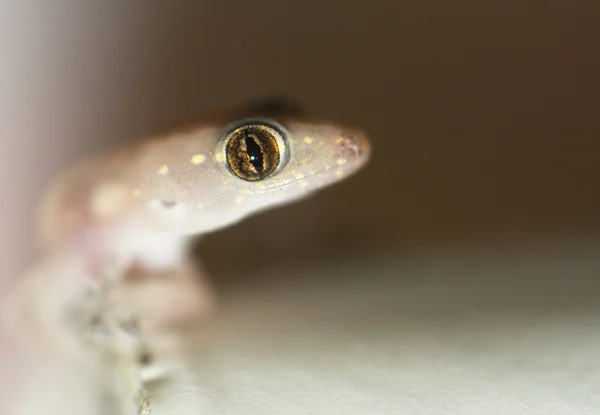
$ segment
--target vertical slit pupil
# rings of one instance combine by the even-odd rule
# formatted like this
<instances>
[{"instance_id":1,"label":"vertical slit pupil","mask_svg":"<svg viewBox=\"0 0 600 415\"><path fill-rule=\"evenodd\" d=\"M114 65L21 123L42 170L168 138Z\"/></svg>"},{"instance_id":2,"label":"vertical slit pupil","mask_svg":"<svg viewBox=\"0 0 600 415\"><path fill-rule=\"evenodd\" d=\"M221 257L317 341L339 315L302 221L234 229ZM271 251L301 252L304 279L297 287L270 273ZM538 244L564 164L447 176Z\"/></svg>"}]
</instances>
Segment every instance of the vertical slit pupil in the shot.
<instances>
[{"instance_id":1,"label":"vertical slit pupil","mask_svg":"<svg viewBox=\"0 0 600 415\"><path fill-rule=\"evenodd\" d=\"M263 157L261 148L256 139L253 135L248 135L245 140L246 147L250 162L259 174L262 174L263 170Z\"/></svg>"}]
</instances>

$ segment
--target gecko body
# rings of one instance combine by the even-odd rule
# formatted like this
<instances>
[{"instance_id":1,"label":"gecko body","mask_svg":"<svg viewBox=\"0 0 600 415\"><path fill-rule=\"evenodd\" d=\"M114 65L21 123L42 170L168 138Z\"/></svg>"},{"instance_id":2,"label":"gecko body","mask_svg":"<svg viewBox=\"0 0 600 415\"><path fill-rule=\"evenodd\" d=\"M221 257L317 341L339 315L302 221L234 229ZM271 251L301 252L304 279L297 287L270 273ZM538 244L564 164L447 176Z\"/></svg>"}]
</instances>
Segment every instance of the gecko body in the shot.
<instances>
[{"instance_id":1,"label":"gecko body","mask_svg":"<svg viewBox=\"0 0 600 415\"><path fill-rule=\"evenodd\" d=\"M253 111L209 118L193 127L139 141L83 162L58 177L51 186L41 206L40 240L46 256L19 284L3 320L18 331L29 324L72 347L73 342L65 340L65 312L69 303L78 304L77 315L87 315L81 311L82 304L92 310L98 297L73 302L91 289L100 291L107 281L116 282L119 289L111 293L111 308L124 310L120 315L135 315L144 326L160 320L184 319L191 314L198 315L205 311L211 302L208 288L186 257L186 245L189 237L209 233L236 223L253 214L298 200L350 176L362 168L370 157L370 145L363 131L339 124L283 114L255 107ZM142 275L149 283L128 286L117 284L131 274Z\"/></svg>"}]
</instances>

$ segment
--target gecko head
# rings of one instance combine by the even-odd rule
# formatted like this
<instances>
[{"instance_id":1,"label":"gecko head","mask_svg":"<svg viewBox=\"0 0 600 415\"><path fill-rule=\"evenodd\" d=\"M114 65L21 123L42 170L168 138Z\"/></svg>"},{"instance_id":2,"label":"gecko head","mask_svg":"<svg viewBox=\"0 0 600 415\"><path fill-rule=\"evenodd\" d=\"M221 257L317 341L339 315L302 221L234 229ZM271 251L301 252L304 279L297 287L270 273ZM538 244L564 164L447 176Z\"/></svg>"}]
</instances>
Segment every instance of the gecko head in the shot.
<instances>
[{"instance_id":1,"label":"gecko head","mask_svg":"<svg viewBox=\"0 0 600 415\"><path fill-rule=\"evenodd\" d=\"M215 136L213 158L202 167L211 170L210 175L221 179L211 181L210 200L206 200L196 226L190 226L190 233L204 232L220 228L259 211L289 203L349 177L363 167L370 157L370 145L363 131L338 124L294 118L246 118L229 124ZM202 183L202 176L208 172L199 171L197 183Z\"/></svg>"},{"instance_id":2,"label":"gecko head","mask_svg":"<svg viewBox=\"0 0 600 415\"><path fill-rule=\"evenodd\" d=\"M73 241L75 245L88 247L87 240L103 249L110 247L121 254L127 250L153 252L147 246L162 247L154 239L163 240L171 236L207 233L237 222L252 214L297 200L347 178L362 168L370 157L370 145L363 131L337 124L287 116L269 118L243 118L231 123L217 117L199 127L158 137L143 144L92 160L59 178L49 192L43 205L41 231L42 241L49 246L66 240Z\"/></svg>"}]
</instances>

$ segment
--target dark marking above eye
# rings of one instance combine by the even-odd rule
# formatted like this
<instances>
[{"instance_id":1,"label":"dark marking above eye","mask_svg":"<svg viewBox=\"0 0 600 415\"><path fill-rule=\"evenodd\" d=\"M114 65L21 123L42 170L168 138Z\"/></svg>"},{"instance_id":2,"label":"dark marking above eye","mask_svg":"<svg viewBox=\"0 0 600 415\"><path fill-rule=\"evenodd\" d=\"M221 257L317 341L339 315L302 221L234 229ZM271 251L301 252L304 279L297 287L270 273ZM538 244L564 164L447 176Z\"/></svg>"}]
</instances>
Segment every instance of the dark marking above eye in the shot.
<instances>
[{"instance_id":1,"label":"dark marking above eye","mask_svg":"<svg viewBox=\"0 0 600 415\"><path fill-rule=\"evenodd\" d=\"M254 100L246 105L244 112L245 116L277 117L288 116L302 116L305 112L301 104L296 100L284 95L272 95L272 96Z\"/></svg>"}]
</instances>

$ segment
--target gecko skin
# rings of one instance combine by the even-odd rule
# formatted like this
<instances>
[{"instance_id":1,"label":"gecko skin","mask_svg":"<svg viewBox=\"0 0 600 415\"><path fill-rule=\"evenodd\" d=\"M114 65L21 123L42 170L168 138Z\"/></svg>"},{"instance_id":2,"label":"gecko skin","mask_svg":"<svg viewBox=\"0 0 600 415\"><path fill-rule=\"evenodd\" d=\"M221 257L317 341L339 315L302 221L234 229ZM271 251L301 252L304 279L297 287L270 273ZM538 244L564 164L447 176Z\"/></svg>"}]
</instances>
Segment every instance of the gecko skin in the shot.
<instances>
[{"instance_id":1,"label":"gecko skin","mask_svg":"<svg viewBox=\"0 0 600 415\"><path fill-rule=\"evenodd\" d=\"M53 299L40 314L55 315L65 294L73 295L73 285L78 278L108 279L106 268L112 263L119 263L122 270L135 266L147 274L167 273L171 279L193 281L195 272L185 258L188 236L205 234L236 223L252 214L297 200L344 179L356 172L370 159L370 145L363 131L334 123L284 116L257 117L254 110L249 117L241 115L211 117L195 127L150 138L89 160L65 173L54 182L42 206L40 236L48 257L31 273L44 278L47 284L32 283L32 290ZM176 313L176 304L208 302L201 290L177 289L159 277L154 284L137 290L147 300L152 297L150 308L156 313L166 310ZM135 302L126 293L122 302ZM49 293L63 290L53 298Z\"/></svg>"},{"instance_id":2,"label":"gecko skin","mask_svg":"<svg viewBox=\"0 0 600 415\"><path fill-rule=\"evenodd\" d=\"M165 264L172 265L179 260L181 243L190 235L204 234L233 224L254 213L296 200L348 177L362 167L369 158L370 146L362 131L331 123L289 118L253 118L238 120L219 119L191 129L160 136L89 161L69 172L57 181L42 206L42 241L49 248L66 244L78 249L85 248L84 257L96 253L102 256L136 258L150 266ZM241 178L232 171L227 154L228 132L247 125L266 125L275 136L280 160L271 174L249 181Z\"/></svg>"}]
</instances>

